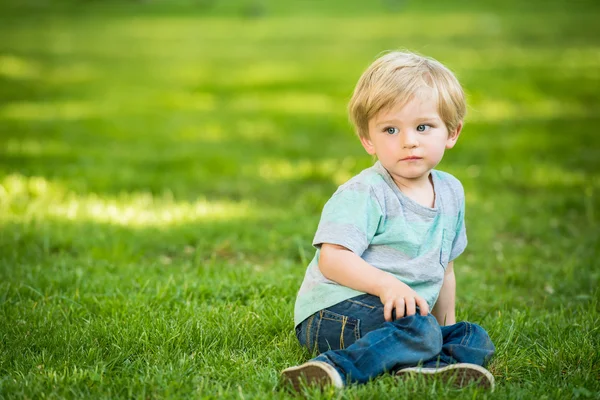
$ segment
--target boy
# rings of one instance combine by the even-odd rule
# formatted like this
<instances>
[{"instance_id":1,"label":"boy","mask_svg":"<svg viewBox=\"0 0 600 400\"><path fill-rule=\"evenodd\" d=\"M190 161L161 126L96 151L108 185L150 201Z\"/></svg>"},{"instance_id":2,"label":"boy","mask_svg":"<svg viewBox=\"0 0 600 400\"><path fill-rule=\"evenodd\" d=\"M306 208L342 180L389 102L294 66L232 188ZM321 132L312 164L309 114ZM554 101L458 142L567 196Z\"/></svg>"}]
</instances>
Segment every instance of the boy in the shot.
<instances>
[{"instance_id":1,"label":"boy","mask_svg":"<svg viewBox=\"0 0 600 400\"><path fill-rule=\"evenodd\" d=\"M307 363L284 370L281 377L299 391L302 379L309 384L343 386L348 383L363 383L388 371L405 376L420 374L426 377L438 376L460 385L476 382L485 387L493 388L494 378L484 367L495 350L487 333L477 324L455 322L455 280L453 260L463 252L467 243L464 219L464 191L459 181L449 174L433 169L441 160L445 150L455 145L462 129L466 108L463 90L454 75L437 61L410 53L391 52L376 60L360 77L349 105L350 118L366 151L378 159L374 166L365 170L342 185L325 205L313 243L317 250L308 268L295 304L296 334L301 344L319 355Z\"/></svg>"}]
</instances>

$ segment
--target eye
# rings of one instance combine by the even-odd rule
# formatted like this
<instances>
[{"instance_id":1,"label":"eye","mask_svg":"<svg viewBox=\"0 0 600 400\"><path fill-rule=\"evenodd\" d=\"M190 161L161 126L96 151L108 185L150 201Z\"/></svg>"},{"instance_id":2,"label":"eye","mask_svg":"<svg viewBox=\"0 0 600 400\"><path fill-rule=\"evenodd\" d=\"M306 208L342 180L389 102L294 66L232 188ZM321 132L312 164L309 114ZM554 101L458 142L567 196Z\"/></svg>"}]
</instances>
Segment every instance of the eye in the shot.
<instances>
[{"instance_id":1,"label":"eye","mask_svg":"<svg viewBox=\"0 0 600 400\"><path fill-rule=\"evenodd\" d=\"M397 128L393 127L386 127L384 131L389 134L392 135L397 134L399 132Z\"/></svg>"},{"instance_id":2,"label":"eye","mask_svg":"<svg viewBox=\"0 0 600 400\"><path fill-rule=\"evenodd\" d=\"M424 132L430 128L432 126L425 124L421 124L417 126L417 131L420 132Z\"/></svg>"}]
</instances>

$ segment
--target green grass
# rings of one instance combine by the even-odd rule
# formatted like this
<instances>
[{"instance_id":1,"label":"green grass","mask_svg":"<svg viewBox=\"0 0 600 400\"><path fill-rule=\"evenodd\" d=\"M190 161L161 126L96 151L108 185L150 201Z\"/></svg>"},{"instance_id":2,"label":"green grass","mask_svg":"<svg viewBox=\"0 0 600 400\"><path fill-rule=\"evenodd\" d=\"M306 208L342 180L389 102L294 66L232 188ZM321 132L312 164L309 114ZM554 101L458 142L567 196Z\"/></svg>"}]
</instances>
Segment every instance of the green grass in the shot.
<instances>
[{"instance_id":1,"label":"green grass","mask_svg":"<svg viewBox=\"0 0 600 400\"><path fill-rule=\"evenodd\" d=\"M461 179L466 189L469 248L457 261L458 317L486 326L498 349L490 368L498 383L494 393L395 380L388 376L341 393L308 391L314 398L600 398L600 140L597 127L600 122L600 7L591 2L447 2L346 2L212 1L97 2L17 0L0 4L0 398L289 398L277 384L279 371L309 358L294 338L292 317L295 295L313 250L310 245L322 206L338 185L372 163L347 124L345 107L358 76L381 50L403 47L435 57L457 72L469 96L469 115L461 140L439 166Z\"/></svg>"}]
</instances>

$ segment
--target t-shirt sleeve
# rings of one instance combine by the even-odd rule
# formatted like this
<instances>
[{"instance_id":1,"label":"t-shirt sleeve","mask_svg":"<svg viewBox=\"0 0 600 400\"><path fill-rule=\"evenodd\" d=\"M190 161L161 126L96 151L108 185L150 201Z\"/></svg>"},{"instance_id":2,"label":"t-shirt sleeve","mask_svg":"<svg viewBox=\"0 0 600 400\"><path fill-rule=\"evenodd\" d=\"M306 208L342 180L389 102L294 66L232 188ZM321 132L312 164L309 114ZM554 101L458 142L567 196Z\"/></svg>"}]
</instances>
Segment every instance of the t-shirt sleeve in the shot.
<instances>
[{"instance_id":1,"label":"t-shirt sleeve","mask_svg":"<svg viewBox=\"0 0 600 400\"><path fill-rule=\"evenodd\" d=\"M466 229L464 217L465 213L465 201L464 192L461 186L460 206L459 211L457 218L456 232L451 251L449 261L452 261L458 257L464 251L466 247L468 242L466 233Z\"/></svg>"},{"instance_id":2,"label":"t-shirt sleeve","mask_svg":"<svg viewBox=\"0 0 600 400\"><path fill-rule=\"evenodd\" d=\"M371 188L365 185L355 185L347 187L340 188L325 205L321 217L312 245L318 248L324 243L334 244L343 246L360 256L368 247L376 233L383 214L380 206Z\"/></svg>"}]
</instances>

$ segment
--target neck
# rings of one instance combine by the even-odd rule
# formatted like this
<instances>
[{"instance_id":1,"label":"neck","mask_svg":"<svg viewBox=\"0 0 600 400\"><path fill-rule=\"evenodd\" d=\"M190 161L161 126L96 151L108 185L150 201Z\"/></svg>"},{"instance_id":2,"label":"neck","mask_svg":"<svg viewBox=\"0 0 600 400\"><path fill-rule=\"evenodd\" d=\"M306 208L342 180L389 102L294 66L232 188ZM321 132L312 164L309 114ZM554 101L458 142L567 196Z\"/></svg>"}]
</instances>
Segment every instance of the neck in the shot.
<instances>
[{"instance_id":1,"label":"neck","mask_svg":"<svg viewBox=\"0 0 600 400\"><path fill-rule=\"evenodd\" d=\"M427 189L432 188L433 184L431 176L431 171L425 175L418 178L409 179L395 176L390 174L393 180L398 187L402 191L411 191Z\"/></svg>"},{"instance_id":2,"label":"neck","mask_svg":"<svg viewBox=\"0 0 600 400\"><path fill-rule=\"evenodd\" d=\"M430 171L429 173L421 177L413 179L400 178L392 175L392 178L394 182L403 194L420 204L426 207L434 208L435 195L431 173Z\"/></svg>"}]
</instances>

